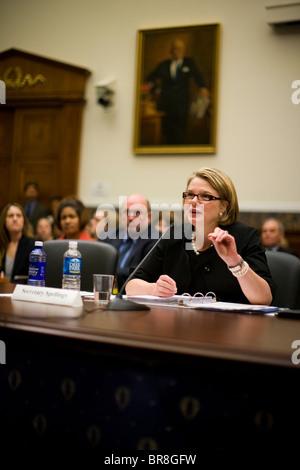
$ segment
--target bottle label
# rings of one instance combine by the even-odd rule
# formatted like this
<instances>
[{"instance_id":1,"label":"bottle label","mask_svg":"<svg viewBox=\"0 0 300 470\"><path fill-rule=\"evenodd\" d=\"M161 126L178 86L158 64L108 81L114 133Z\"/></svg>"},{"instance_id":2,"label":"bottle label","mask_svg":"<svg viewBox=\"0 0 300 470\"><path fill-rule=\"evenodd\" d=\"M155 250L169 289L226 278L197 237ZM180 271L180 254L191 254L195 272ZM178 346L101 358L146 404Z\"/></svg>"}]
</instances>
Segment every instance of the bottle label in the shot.
<instances>
[{"instance_id":1,"label":"bottle label","mask_svg":"<svg viewBox=\"0 0 300 470\"><path fill-rule=\"evenodd\" d=\"M43 281L45 280L45 275L46 263L44 262L30 262L29 267L29 278L30 280Z\"/></svg>"},{"instance_id":2,"label":"bottle label","mask_svg":"<svg viewBox=\"0 0 300 470\"><path fill-rule=\"evenodd\" d=\"M64 259L63 274L64 275L80 275L81 273L81 258L71 257L67 257Z\"/></svg>"}]
</instances>

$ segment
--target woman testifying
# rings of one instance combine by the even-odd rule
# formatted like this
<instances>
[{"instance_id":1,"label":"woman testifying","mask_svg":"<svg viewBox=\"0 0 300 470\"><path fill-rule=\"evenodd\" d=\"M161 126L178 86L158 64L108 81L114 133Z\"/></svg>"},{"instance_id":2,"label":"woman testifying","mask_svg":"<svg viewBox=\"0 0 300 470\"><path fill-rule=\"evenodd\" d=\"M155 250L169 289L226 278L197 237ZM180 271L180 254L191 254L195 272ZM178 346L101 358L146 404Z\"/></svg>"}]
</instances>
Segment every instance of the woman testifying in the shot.
<instances>
[{"instance_id":1,"label":"woman testifying","mask_svg":"<svg viewBox=\"0 0 300 470\"><path fill-rule=\"evenodd\" d=\"M178 237L178 227L171 227L169 237L162 238L153 251L126 286L126 295L151 295L163 297L186 293L193 295L198 292L214 292L218 301L259 304L267 305L271 304L274 291L274 286L259 235L256 229L237 221L239 211L236 191L230 178L220 170L211 168L201 168L190 176L187 182L186 190L183 194L184 208L187 224L183 224Z\"/></svg>"}]
</instances>

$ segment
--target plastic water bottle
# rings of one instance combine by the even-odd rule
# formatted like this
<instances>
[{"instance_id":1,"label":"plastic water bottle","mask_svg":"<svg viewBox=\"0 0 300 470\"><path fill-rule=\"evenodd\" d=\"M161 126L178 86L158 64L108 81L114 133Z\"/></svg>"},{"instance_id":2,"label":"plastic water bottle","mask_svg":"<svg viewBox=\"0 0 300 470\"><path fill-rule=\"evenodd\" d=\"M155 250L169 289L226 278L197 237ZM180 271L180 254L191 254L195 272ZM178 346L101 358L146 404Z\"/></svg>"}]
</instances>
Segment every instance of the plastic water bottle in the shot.
<instances>
[{"instance_id":1,"label":"plastic water bottle","mask_svg":"<svg viewBox=\"0 0 300 470\"><path fill-rule=\"evenodd\" d=\"M29 256L29 262L28 285L35 286L45 286L45 282L46 260L46 254L43 249L43 241L35 241L35 247Z\"/></svg>"},{"instance_id":2,"label":"plastic water bottle","mask_svg":"<svg viewBox=\"0 0 300 470\"><path fill-rule=\"evenodd\" d=\"M69 246L68 250L64 253L63 267L63 271L62 288L65 289L80 290L81 284L81 264L82 258L81 253L77 250L78 242L76 241L69 241Z\"/></svg>"}]
</instances>

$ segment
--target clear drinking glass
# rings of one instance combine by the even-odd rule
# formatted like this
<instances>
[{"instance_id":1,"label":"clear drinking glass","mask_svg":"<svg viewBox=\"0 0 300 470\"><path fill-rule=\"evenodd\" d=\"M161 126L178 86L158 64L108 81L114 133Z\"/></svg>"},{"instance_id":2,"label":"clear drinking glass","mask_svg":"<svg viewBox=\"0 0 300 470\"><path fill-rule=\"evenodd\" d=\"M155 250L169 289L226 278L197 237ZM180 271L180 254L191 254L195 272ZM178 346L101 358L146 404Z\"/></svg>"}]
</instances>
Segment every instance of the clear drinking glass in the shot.
<instances>
[{"instance_id":1,"label":"clear drinking glass","mask_svg":"<svg viewBox=\"0 0 300 470\"><path fill-rule=\"evenodd\" d=\"M97 274L93 274L93 283L94 301L101 305L106 306L109 301L111 296L114 283L114 276L112 275Z\"/></svg>"}]
</instances>

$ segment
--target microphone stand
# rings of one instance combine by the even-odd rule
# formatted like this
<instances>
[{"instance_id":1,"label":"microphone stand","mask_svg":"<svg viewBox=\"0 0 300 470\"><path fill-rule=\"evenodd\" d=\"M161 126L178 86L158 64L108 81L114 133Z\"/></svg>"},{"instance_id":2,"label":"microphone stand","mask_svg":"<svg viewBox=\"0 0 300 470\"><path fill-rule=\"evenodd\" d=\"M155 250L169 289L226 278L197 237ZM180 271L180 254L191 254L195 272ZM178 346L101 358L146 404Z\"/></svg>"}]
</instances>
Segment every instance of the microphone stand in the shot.
<instances>
[{"instance_id":1,"label":"microphone stand","mask_svg":"<svg viewBox=\"0 0 300 470\"><path fill-rule=\"evenodd\" d=\"M150 310L150 307L144 304L140 304L127 299L123 299L123 293L128 282L133 278L135 274L142 265L154 250L158 244L165 236L170 231L171 227L175 224L171 224L168 230L164 233L161 236L145 256L137 266L128 277L118 293L115 298L109 301L106 307L106 310L135 311Z\"/></svg>"}]
</instances>

